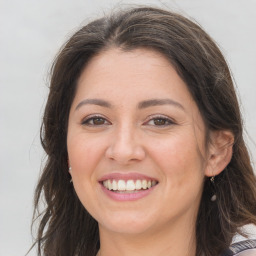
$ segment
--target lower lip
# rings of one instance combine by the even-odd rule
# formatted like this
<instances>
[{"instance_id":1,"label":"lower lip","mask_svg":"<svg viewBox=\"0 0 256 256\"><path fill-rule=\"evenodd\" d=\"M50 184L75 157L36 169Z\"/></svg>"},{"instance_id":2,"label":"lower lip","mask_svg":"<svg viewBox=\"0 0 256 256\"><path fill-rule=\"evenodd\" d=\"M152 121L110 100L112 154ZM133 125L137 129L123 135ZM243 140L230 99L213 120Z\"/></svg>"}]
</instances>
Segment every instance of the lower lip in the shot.
<instances>
[{"instance_id":1,"label":"lower lip","mask_svg":"<svg viewBox=\"0 0 256 256\"><path fill-rule=\"evenodd\" d=\"M157 185L154 186L148 189L139 191L132 193L134 192L126 193L121 193L115 192L111 190L111 191L107 189L101 184L100 184L103 191L107 196L114 200L119 201L134 201L145 197L149 195L154 189Z\"/></svg>"}]
</instances>

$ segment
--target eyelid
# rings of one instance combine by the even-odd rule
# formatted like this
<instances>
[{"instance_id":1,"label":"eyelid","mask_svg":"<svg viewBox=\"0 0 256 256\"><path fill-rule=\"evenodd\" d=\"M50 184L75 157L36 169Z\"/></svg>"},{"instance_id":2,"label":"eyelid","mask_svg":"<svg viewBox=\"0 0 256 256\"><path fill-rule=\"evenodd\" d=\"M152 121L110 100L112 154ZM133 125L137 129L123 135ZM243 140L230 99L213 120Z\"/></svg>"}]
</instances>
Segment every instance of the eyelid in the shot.
<instances>
[{"instance_id":1,"label":"eyelid","mask_svg":"<svg viewBox=\"0 0 256 256\"><path fill-rule=\"evenodd\" d=\"M168 121L169 123L170 124L162 125L158 125L163 127L177 124L177 122L172 118L168 116L160 114L153 114L155 115L150 115L143 124L144 125L151 121L155 119L164 119ZM158 126L156 125L151 125L154 126Z\"/></svg>"},{"instance_id":2,"label":"eyelid","mask_svg":"<svg viewBox=\"0 0 256 256\"><path fill-rule=\"evenodd\" d=\"M99 126L110 125L111 123L104 115L100 114L90 114L82 119L81 122L82 125L93 126ZM155 119L162 119L167 121L168 123L169 124L159 125L150 125L153 126L161 126L163 127L177 124L177 122L172 118L168 116L160 114L155 114L148 116L145 122L143 122L143 125L148 125L149 122ZM98 118L100 118L104 120L104 122L107 122L107 125L106 123L97 125L86 123L92 120Z\"/></svg>"},{"instance_id":3,"label":"eyelid","mask_svg":"<svg viewBox=\"0 0 256 256\"><path fill-rule=\"evenodd\" d=\"M100 114L91 114L87 116L82 119L81 122L82 125L93 126L102 126L111 124L106 117ZM95 118L101 118L105 120L105 122L106 120L108 124L96 125L91 124L87 123L85 123L93 119L97 119Z\"/></svg>"}]
</instances>

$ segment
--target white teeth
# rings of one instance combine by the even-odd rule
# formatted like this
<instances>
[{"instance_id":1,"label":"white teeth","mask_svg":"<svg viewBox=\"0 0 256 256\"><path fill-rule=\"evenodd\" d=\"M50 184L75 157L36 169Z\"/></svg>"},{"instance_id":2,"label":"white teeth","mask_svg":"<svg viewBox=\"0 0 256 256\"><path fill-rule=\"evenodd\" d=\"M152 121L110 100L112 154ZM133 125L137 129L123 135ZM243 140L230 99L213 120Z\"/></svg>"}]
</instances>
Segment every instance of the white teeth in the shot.
<instances>
[{"instance_id":1,"label":"white teeth","mask_svg":"<svg viewBox=\"0 0 256 256\"><path fill-rule=\"evenodd\" d=\"M135 184L133 180L128 180L126 184L126 190L131 191L135 190L136 188Z\"/></svg>"},{"instance_id":2,"label":"white teeth","mask_svg":"<svg viewBox=\"0 0 256 256\"><path fill-rule=\"evenodd\" d=\"M124 180L119 180L117 184L118 190L126 190L126 184Z\"/></svg>"},{"instance_id":3,"label":"white teeth","mask_svg":"<svg viewBox=\"0 0 256 256\"><path fill-rule=\"evenodd\" d=\"M107 187L110 191L112 188L112 184L110 180L107 181L107 186L109 187Z\"/></svg>"},{"instance_id":4,"label":"white teeth","mask_svg":"<svg viewBox=\"0 0 256 256\"><path fill-rule=\"evenodd\" d=\"M118 186L116 180L113 180L112 184L112 188L115 192L118 188Z\"/></svg>"},{"instance_id":5,"label":"white teeth","mask_svg":"<svg viewBox=\"0 0 256 256\"><path fill-rule=\"evenodd\" d=\"M141 180L136 180L135 186L136 188L136 190L140 190L142 187Z\"/></svg>"},{"instance_id":6,"label":"white teeth","mask_svg":"<svg viewBox=\"0 0 256 256\"><path fill-rule=\"evenodd\" d=\"M111 179L103 181L103 186L109 190L118 191L130 191L141 190L141 189L145 190L152 187L156 185L158 183L154 180L134 180L126 180L128 181L122 180L109 180Z\"/></svg>"},{"instance_id":7,"label":"white teeth","mask_svg":"<svg viewBox=\"0 0 256 256\"><path fill-rule=\"evenodd\" d=\"M147 189L148 188L147 184L148 186L147 181L148 180L142 180L142 187L143 189Z\"/></svg>"}]
</instances>

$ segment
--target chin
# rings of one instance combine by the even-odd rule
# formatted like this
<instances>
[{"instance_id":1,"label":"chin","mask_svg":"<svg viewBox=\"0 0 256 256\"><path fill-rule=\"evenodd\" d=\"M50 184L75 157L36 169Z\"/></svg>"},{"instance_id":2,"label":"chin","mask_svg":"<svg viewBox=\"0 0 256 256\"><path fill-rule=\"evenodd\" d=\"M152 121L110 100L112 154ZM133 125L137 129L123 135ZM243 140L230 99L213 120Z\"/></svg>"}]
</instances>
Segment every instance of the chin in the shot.
<instances>
[{"instance_id":1,"label":"chin","mask_svg":"<svg viewBox=\"0 0 256 256\"><path fill-rule=\"evenodd\" d=\"M133 216L127 214L123 215L122 214L118 214L118 216L113 216L113 218L109 219L110 218L105 218L103 222L99 221L99 227L116 233L129 234L141 234L149 230L152 225L155 222L152 220L143 218L138 216L139 215Z\"/></svg>"}]
</instances>

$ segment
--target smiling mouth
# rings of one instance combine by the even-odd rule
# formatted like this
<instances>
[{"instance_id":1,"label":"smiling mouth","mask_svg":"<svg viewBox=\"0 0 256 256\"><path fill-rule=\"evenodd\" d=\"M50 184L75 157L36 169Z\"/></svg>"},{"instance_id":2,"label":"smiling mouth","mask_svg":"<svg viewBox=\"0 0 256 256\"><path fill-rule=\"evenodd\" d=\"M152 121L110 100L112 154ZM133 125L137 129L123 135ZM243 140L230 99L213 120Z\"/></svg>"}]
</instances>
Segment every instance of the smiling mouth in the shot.
<instances>
[{"instance_id":1,"label":"smiling mouth","mask_svg":"<svg viewBox=\"0 0 256 256\"><path fill-rule=\"evenodd\" d=\"M148 180L144 179L140 180L141 179L133 180L113 180L109 179L101 182L102 184L107 190L118 193L134 193L149 189L155 186L159 183L155 180Z\"/></svg>"}]
</instances>

